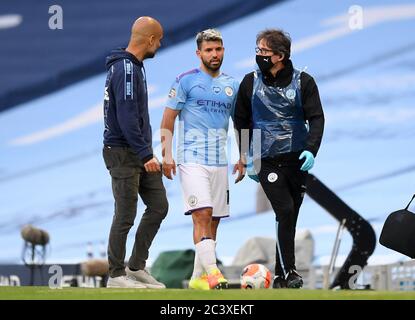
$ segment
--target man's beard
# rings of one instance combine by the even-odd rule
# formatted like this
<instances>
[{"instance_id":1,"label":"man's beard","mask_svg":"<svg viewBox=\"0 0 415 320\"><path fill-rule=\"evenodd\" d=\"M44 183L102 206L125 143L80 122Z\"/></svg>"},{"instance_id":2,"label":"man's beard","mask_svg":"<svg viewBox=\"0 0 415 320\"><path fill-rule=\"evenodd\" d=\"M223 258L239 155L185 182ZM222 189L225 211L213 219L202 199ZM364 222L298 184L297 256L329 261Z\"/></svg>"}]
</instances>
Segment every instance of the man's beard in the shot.
<instances>
[{"instance_id":1,"label":"man's beard","mask_svg":"<svg viewBox=\"0 0 415 320\"><path fill-rule=\"evenodd\" d=\"M144 55L144 59L153 58L154 57L156 52L148 52Z\"/></svg>"},{"instance_id":2,"label":"man's beard","mask_svg":"<svg viewBox=\"0 0 415 320\"><path fill-rule=\"evenodd\" d=\"M219 70L222 64L223 60L224 59L219 60L219 64L216 65L212 65L208 62L203 59L202 58L202 62L207 69L211 71L215 71Z\"/></svg>"}]
</instances>

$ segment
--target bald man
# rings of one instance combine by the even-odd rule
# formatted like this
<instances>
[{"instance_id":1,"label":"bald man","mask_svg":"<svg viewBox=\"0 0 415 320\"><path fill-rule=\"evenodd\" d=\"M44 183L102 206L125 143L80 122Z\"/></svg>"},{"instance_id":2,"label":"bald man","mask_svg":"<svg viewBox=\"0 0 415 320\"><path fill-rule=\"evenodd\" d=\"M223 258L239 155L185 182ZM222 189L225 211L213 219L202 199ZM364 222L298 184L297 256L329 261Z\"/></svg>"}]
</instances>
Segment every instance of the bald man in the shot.
<instances>
[{"instance_id":1,"label":"bald man","mask_svg":"<svg viewBox=\"0 0 415 320\"><path fill-rule=\"evenodd\" d=\"M163 36L163 29L158 21L150 17L141 17L135 21L132 28L131 37L127 48L114 50L107 58L106 64L108 71L105 87L104 106L104 119L105 123L103 157L112 180L112 188L115 201L115 211L109 237L108 253L109 267L109 278L106 287L113 288L144 288L161 289L166 287L152 277L145 269L150 246L168 210L168 205L165 189L163 185L160 165L152 150L152 134L148 110L147 84L143 60L153 57L160 46L160 42ZM135 241L132 253L127 266L124 265L126 250L126 242L129 231L133 225L137 211L138 194L146 206L135 236Z\"/></svg>"}]
</instances>

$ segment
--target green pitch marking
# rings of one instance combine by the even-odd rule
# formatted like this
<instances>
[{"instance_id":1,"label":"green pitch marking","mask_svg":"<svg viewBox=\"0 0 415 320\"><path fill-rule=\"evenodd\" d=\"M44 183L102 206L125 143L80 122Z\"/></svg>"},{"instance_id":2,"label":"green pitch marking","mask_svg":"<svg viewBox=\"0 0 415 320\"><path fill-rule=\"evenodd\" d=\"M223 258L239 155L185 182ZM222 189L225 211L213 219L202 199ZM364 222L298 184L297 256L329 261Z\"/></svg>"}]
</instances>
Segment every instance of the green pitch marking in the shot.
<instances>
[{"instance_id":1,"label":"green pitch marking","mask_svg":"<svg viewBox=\"0 0 415 320\"><path fill-rule=\"evenodd\" d=\"M40 300L146 300L369 300L396 299L415 300L415 292L396 292L374 291L359 291L355 290L339 291L317 290L309 290L303 289L299 290L291 289L274 290L270 289L252 290L243 290L237 289L223 290L201 291L182 289L150 290L151 289L121 289L91 288L73 288L51 289L47 287L0 287L0 300L15 300L19 299Z\"/></svg>"}]
</instances>

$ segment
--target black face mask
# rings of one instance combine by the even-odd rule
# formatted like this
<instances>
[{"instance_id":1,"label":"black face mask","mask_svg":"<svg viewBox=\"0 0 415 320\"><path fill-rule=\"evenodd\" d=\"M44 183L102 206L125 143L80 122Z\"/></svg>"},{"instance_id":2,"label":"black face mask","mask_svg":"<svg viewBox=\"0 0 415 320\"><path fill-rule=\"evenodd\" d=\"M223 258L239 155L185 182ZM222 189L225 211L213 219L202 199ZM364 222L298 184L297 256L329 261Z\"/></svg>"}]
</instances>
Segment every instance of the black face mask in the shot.
<instances>
[{"instance_id":1,"label":"black face mask","mask_svg":"<svg viewBox=\"0 0 415 320\"><path fill-rule=\"evenodd\" d=\"M271 56L256 55L256 62L258 66L262 73L267 73L274 65L272 61L271 60Z\"/></svg>"}]
</instances>

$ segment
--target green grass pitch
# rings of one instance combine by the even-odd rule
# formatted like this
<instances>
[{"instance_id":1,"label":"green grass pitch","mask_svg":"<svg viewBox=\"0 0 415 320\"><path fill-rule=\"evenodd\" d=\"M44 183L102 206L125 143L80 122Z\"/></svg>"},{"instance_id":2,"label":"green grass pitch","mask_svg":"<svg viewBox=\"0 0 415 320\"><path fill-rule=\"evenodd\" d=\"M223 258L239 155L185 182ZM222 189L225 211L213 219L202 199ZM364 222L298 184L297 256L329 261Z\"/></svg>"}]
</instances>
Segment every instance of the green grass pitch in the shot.
<instances>
[{"instance_id":1,"label":"green grass pitch","mask_svg":"<svg viewBox=\"0 0 415 320\"><path fill-rule=\"evenodd\" d=\"M295 289L270 290L272 289L252 290L244 290L236 289L204 291L200 291L181 289L152 290L148 289L117 289L95 288L73 288L51 289L47 287L0 287L0 300L23 300L27 299L32 300L369 300L396 299L415 300L415 292L392 292L349 290L340 291Z\"/></svg>"}]
</instances>

